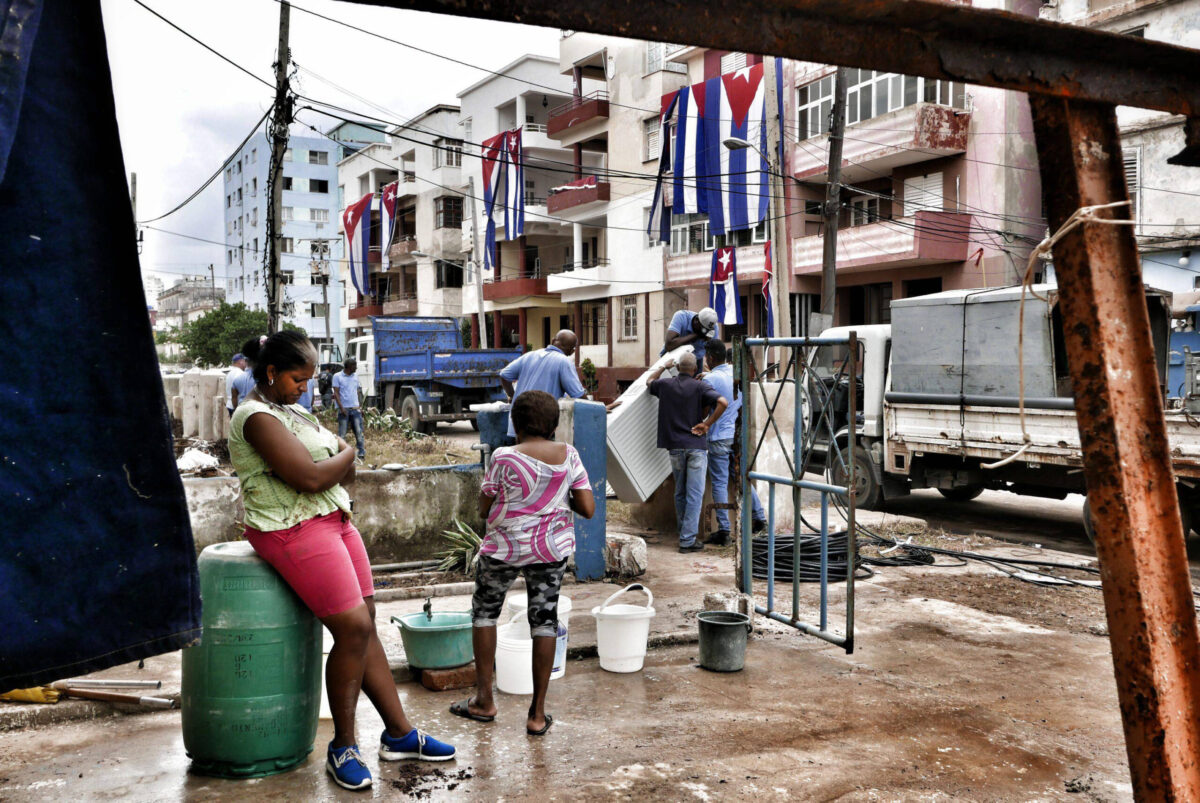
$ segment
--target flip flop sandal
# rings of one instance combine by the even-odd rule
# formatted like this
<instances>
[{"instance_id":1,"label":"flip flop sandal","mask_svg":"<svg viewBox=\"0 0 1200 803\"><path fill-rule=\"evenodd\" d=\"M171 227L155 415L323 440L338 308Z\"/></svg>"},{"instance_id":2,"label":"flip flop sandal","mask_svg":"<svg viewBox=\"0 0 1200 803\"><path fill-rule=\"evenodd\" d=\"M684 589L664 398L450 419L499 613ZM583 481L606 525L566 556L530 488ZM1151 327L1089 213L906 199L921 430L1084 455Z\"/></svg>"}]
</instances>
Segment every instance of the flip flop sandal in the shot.
<instances>
[{"instance_id":1,"label":"flip flop sandal","mask_svg":"<svg viewBox=\"0 0 1200 803\"><path fill-rule=\"evenodd\" d=\"M545 724L540 730L534 730L527 727L527 734L531 736L541 736L547 733L554 721L552 715L546 713L545 718Z\"/></svg>"},{"instance_id":2,"label":"flip flop sandal","mask_svg":"<svg viewBox=\"0 0 1200 803\"><path fill-rule=\"evenodd\" d=\"M495 715L489 716L481 715L470 712L469 707L469 698L459 701L452 704L449 709L451 713L457 716L476 721L483 722L494 722Z\"/></svg>"}]
</instances>

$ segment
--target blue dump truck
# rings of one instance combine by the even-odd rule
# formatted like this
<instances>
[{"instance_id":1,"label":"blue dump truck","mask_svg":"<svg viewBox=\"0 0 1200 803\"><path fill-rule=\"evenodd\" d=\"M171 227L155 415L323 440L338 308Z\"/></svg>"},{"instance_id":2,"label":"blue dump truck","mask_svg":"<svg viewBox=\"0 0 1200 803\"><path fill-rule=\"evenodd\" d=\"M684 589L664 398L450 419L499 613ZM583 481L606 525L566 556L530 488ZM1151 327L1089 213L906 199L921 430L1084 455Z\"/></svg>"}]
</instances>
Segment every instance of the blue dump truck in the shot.
<instances>
[{"instance_id":1,"label":"blue dump truck","mask_svg":"<svg viewBox=\"0 0 1200 803\"><path fill-rule=\"evenodd\" d=\"M451 317L371 317L372 335L351 340L348 344L348 355L357 359L360 384L368 405L394 410L399 415L410 420L418 431L431 434L439 421L469 420L478 428L469 405L506 400L499 376L500 369L522 354L520 349L465 349L458 320Z\"/></svg>"}]
</instances>

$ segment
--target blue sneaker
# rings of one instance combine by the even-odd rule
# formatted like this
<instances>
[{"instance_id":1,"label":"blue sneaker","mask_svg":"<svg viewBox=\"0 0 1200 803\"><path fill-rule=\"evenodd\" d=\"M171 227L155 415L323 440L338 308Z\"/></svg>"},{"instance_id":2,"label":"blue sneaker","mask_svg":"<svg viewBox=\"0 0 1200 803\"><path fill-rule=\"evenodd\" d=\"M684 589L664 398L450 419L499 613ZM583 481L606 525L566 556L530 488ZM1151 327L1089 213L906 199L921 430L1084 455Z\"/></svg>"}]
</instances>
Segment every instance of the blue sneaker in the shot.
<instances>
[{"instance_id":1,"label":"blue sneaker","mask_svg":"<svg viewBox=\"0 0 1200 803\"><path fill-rule=\"evenodd\" d=\"M357 744L342 748L334 748L331 743L328 749L326 769L338 785L344 788L352 790L366 789L372 785L372 777L359 752Z\"/></svg>"},{"instance_id":2,"label":"blue sneaker","mask_svg":"<svg viewBox=\"0 0 1200 803\"><path fill-rule=\"evenodd\" d=\"M415 729L399 739L391 737L385 729L381 735L379 753L380 757L385 760L419 759L425 761L447 761L455 758L456 750L452 745L442 742Z\"/></svg>"}]
</instances>

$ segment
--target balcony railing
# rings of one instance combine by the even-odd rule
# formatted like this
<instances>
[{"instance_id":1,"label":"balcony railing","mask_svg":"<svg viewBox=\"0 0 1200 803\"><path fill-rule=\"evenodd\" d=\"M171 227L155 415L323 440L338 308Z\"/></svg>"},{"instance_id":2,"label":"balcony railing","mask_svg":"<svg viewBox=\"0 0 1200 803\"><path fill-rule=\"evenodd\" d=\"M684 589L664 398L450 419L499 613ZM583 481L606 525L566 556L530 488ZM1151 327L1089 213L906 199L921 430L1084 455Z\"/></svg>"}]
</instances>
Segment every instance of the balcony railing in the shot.
<instances>
[{"instance_id":1,"label":"balcony railing","mask_svg":"<svg viewBox=\"0 0 1200 803\"><path fill-rule=\"evenodd\" d=\"M538 133L545 134L548 132L548 128L547 124L537 123L526 123L524 126L524 131L528 133Z\"/></svg>"},{"instance_id":2,"label":"balcony railing","mask_svg":"<svg viewBox=\"0 0 1200 803\"><path fill-rule=\"evenodd\" d=\"M403 183L414 183L416 180L416 176L415 171L409 171L405 170L407 171L403 171L400 181Z\"/></svg>"},{"instance_id":3,"label":"balcony railing","mask_svg":"<svg viewBox=\"0 0 1200 803\"><path fill-rule=\"evenodd\" d=\"M378 316L384 314L382 302L378 296L363 297L348 307L348 317L352 319L359 319L371 316Z\"/></svg>"},{"instance_id":4,"label":"balcony railing","mask_svg":"<svg viewBox=\"0 0 1200 803\"><path fill-rule=\"evenodd\" d=\"M566 187L556 192L552 193L547 202L547 210L550 215L568 210L584 211L578 208L586 207L588 212L593 207L599 204L609 202L611 195L611 186L608 182L599 180L595 177L591 177L592 183Z\"/></svg>"},{"instance_id":5,"label":"balcony railing","mask_svg":"<svg viewBox=\"0 0 1200 803\"><path fill-rule=\"evenodd\" d=\"M607 90L597 90L583 96L575 97L551 110L547 128L548 136L562 139L570 137L570 129L580 127L589 122L599 118L607 119L609 115L609 102Z\"/></svg>"},{"instance_id":6,"label":"balcony railing","mask_svg":"<svg viewBox=\"0 0 1200 803\"><path fill-rule=\"evenodd\" d=\"M493 276L485 276L484 280L485 284L527 279L538 279L571 271L577 269L585 269L610 266L611 262L605 258L590 257L577 263L571 262L549 264L537 259L533 265L527 265L524 271L519 270L509 273L505 273L498 279Z\"/></svg>"},{"instance_id":7,"label":"balcony railing","mask_svg":"<svg viewBox=\"0 0 1200 803\"><path fill-rule=\"evenodd\" d=\"M967 259L971 237L971 215L957 212L922 210L913 216L843 228L839 230L837 268L838 272L851 272L961 262ZM792 240L794 271L799 274L816 274L821 271L824 239L821 235L810 235Z\"/></svg>"}]
</instances>

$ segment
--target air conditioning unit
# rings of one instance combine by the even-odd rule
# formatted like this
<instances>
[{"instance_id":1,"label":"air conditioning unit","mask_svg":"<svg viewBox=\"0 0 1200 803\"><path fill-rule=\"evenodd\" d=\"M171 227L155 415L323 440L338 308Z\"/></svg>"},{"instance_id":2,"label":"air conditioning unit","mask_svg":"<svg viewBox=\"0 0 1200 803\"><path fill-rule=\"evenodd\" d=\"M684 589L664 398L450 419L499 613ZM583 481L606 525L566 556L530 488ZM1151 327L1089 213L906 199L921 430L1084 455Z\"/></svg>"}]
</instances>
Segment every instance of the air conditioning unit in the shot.
<instances>
[{"instance_id":1,"label":"air conditioning unit","mask_svg":"<svg viewBox=\"0 0 1200 803\"><path fill-rule=\"evenodd\" d=\"M621 403L607 415L607 479L620 501L627 503L644 503L662 484L671 473L668 451L657 447L658 398L648 392L648 377L659 365L693 351L689 344L663 356L619 397ZM672 369L663 376L675 375L676 371Z\"/></svg>"}]
</instances>

